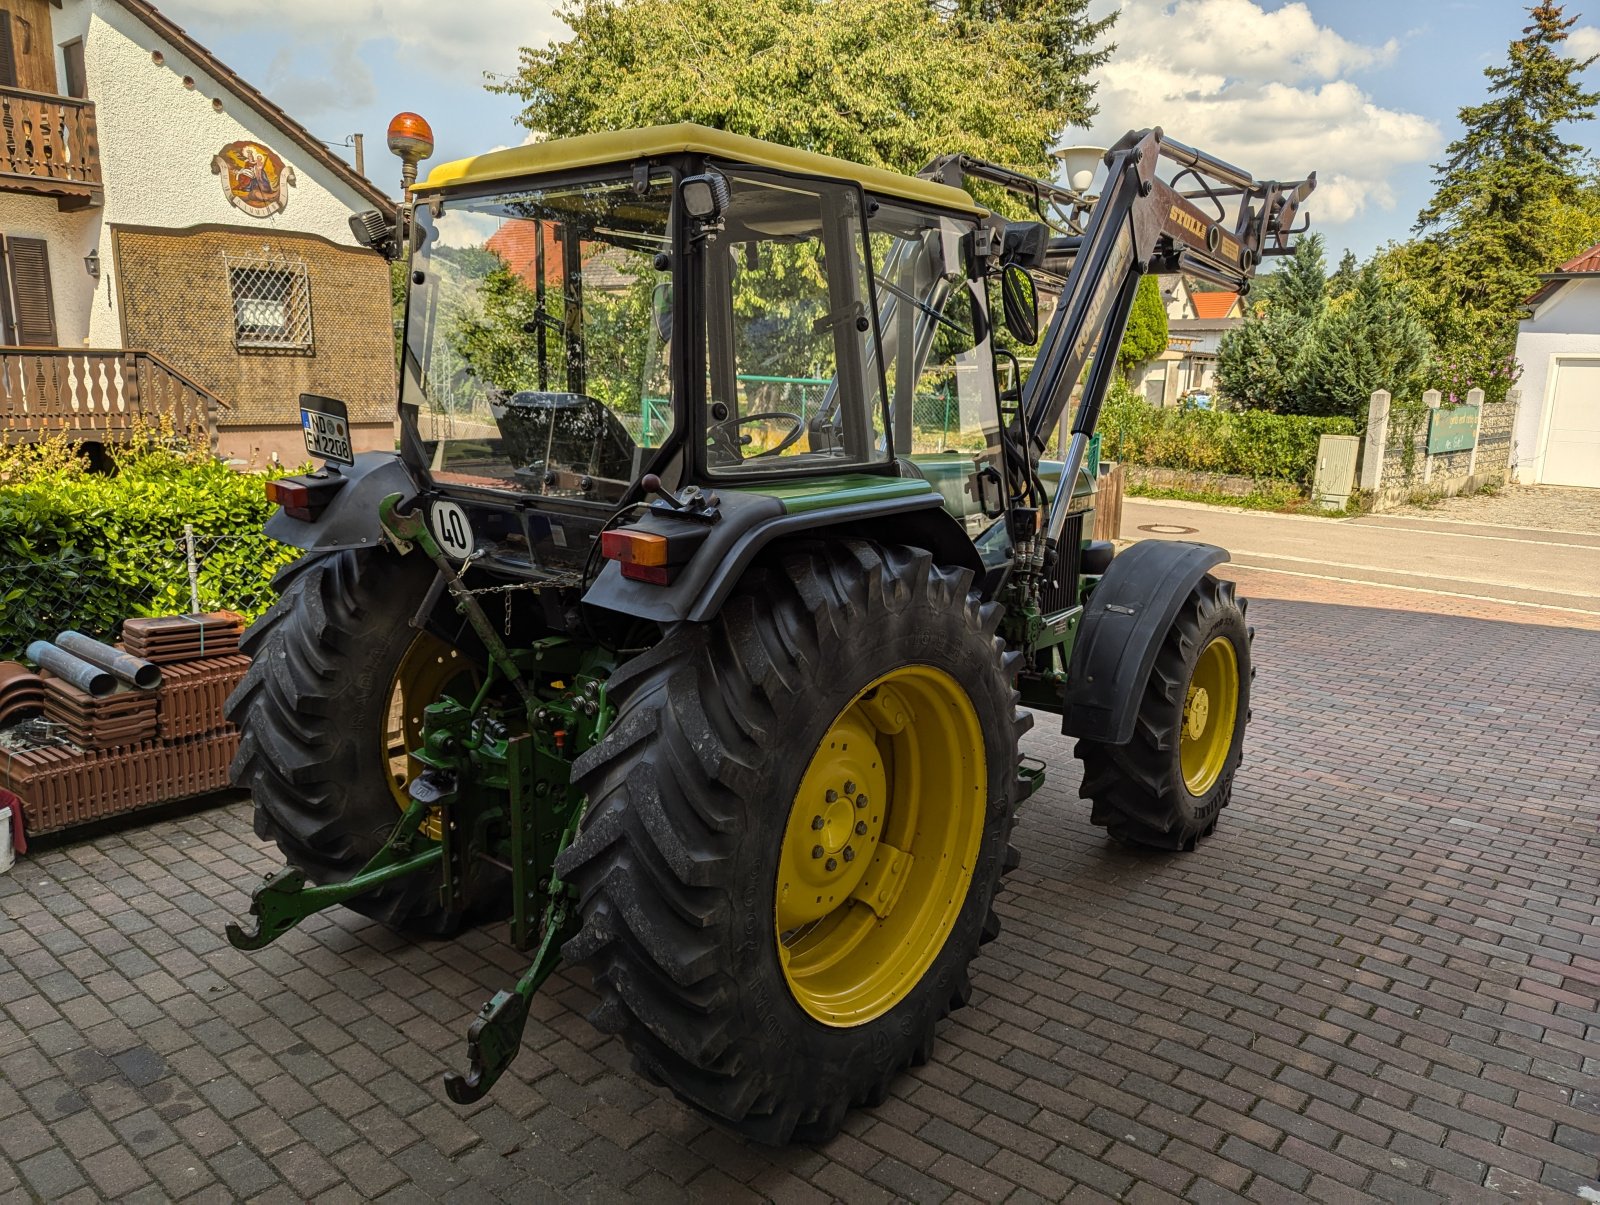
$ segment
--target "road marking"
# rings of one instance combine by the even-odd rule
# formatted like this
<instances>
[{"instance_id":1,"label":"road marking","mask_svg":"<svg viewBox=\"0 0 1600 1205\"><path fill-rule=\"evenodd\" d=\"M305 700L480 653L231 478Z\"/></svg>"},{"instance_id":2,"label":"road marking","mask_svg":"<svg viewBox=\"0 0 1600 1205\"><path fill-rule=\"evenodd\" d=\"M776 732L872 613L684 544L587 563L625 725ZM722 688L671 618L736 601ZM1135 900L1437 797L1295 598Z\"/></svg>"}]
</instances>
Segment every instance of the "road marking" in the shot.
<instances>
[{"instance_id":1,"label":"road marking","mask_svg":"<svg viewBox=\"0 0 1600 1205\"><path fill-rule=\"evenodd\" d=\"M1410 571L1369 564L1336 562L1320 558L1307 558L1263 551L1239 550L1235 556L1256 556L1270 559L1335 568L1342 568L1389 573L1440 581L1462 582L1503 588L1524 589L1534 592L1600 600L1600 595L1593 591L1574 591L1542 586L1522 585L1491 579L1481 579L1437 572Z\"/></svg>"},{"instance_id":2,"label":"road marking","mask_svg":"<svg viewBox=\"0 0 1600 1205\"><path fill-rule=\"evenodd\" d=\"M1320 580L1369 586L1378 588L1495 603L1499 605L1541 609L1588 616L1600 616L1600 611L1508 599L1492 596L1487 596L1351 578L1246 564L1234 561L1231 567L1253 571Z\"/></svg>"},{"instance_id":3,"label":"road marking","mask_svg":"<svg viewBox=\"0 0 1600 1205\"><path fill-rule=\"evenodd\" d=\"M1388 524L1358 523L1354 525L1375 530L1404 531L1415 534L1530 544L1551 547L1581 549L1591 551L1600 551L1600 544L1577 544L1559 541L1527 539L1510 536L1496 536L1437 530ZM1515 528L1498 525L1483 524L1483 526L1501 526L1507 530L1530 531L1546 531L1550 529ZM1589 535L1593 533L1571 532L1554 532L1550 534Z\"/></svg>"},{"instance_id":4,"label":"road marking","mask_svg":"<svg viewBox=\"0 0 1600 1205\"><path fill-rule=\"evenodd\" d=\"M1379 514L1366 514L1351 517L1348 521L1354 525L1365 526L1369 525L1384 526L1390 525L1384 521L1399 522L1449 523L1470 526L1492 527L1512 530L1538 532L1561 535L1600 536L1600 532L1569 529L1558 529L1525 526L1512 523L1495 523L1481 520L1451 519L1404 514L1393 515Z\"/></svg>"}]
</instances>

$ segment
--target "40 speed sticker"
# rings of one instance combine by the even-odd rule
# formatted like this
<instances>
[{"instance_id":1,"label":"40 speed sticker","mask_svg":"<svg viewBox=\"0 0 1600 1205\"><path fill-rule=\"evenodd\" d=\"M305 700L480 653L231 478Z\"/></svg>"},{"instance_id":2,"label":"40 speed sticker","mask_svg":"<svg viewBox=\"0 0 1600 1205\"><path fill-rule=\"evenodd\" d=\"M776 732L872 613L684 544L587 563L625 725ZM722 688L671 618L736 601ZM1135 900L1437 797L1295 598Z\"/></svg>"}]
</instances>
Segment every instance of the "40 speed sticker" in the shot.
<instances>
[{"instance_id":1,"label":"40 speed sticker","mask_svg":"<svg viewBox=\"0 0 1600 1205\"><path fill-rule=\"evenodd\" d=\"M458 560L463 560L473 551L475 543L468 514L462 506L452 501L440 499L432 504L429 515L429 524L432 535L446 555Z\"/></svg>"}]
</instances>

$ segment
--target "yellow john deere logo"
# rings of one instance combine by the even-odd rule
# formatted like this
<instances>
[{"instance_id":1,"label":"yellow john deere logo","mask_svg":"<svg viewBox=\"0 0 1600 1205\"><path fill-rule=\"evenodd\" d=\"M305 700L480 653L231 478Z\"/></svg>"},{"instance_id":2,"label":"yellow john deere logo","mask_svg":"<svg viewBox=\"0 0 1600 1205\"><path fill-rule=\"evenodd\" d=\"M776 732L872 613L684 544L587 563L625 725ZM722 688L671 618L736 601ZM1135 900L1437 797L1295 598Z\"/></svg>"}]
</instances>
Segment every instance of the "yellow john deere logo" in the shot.
<instances>
[{"instance_id":1,"label":"yellow john deere logo","mask_svg":"<svg viewBox=\"0 0 1600 1205\"><path fill-rule=\"evenodd\" d=\"M213 159L212 171L221 177L225 195L235 207L254 217L265 218L283 211L287 203L286 189L296 184L295 172L275 152L256 142L240 141L227 144Z\"/></svg>"}]
</instances>

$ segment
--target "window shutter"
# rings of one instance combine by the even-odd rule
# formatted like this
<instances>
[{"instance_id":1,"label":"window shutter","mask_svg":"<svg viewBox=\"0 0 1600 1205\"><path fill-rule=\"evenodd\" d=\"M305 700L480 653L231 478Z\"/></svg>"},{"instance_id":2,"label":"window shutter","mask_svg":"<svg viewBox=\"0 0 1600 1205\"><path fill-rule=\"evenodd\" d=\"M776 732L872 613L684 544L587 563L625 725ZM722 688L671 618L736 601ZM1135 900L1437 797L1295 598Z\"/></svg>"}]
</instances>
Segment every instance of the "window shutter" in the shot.
<instances>
[{"instance_id":1,"label":"window shutter","mask_svg":"<svg viewBox=\"0 0 1600 1205\"><path fill-rule=\"evenodd\" d=\"M7 239L7 256L14 302L17 343L24 346L56 346L57 338L46 241L39 239L12 237Z\"/></svg>"},{"instance_id":2,"label":"window shutter","mask_svg":"<svg viewBox=\"0 0 1600 1205\"><path fill-rule=\"evenodd\" d=\"M18 83L16 61L13 44L13 17L9 9L0 9L0 85L15 87Z\"/></svg>"},{"instance_id":3,"label":"window shutter","mask_svg":"<svg viewBox=\"0 0 1600 1205\"><path fill-rule=\"evenodd\" d=\"M62 46L68 96L81 99L87 97L84 43L82 39L75 39Z\"/></svg>"}]
</instances>

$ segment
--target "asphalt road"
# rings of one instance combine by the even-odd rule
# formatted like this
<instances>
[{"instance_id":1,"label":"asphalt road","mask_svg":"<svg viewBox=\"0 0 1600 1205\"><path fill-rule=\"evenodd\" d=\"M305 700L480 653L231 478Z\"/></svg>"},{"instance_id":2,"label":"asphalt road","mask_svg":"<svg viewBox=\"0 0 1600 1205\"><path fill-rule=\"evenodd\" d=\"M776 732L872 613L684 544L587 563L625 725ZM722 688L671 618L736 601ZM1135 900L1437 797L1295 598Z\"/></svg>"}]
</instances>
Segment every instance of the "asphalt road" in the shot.
<instances>
[{"instance_id":1,"label":"asphalt road","mask_svg":"<svg viewBox=\"0 0 1600 1205\"><path fill-rule=\"evenodd\" d=\"M1509 603L1588 615L1600 615L1600 534L1489 525L1408 515L1377 515L1338 520L1247 511L1166 500L1128 498L1124 506L1122 539L1167 538L1208 542L1230 550L1235 567L1276 575L1389 587L1407 591Z\"/></svg>"}]
</instances>

